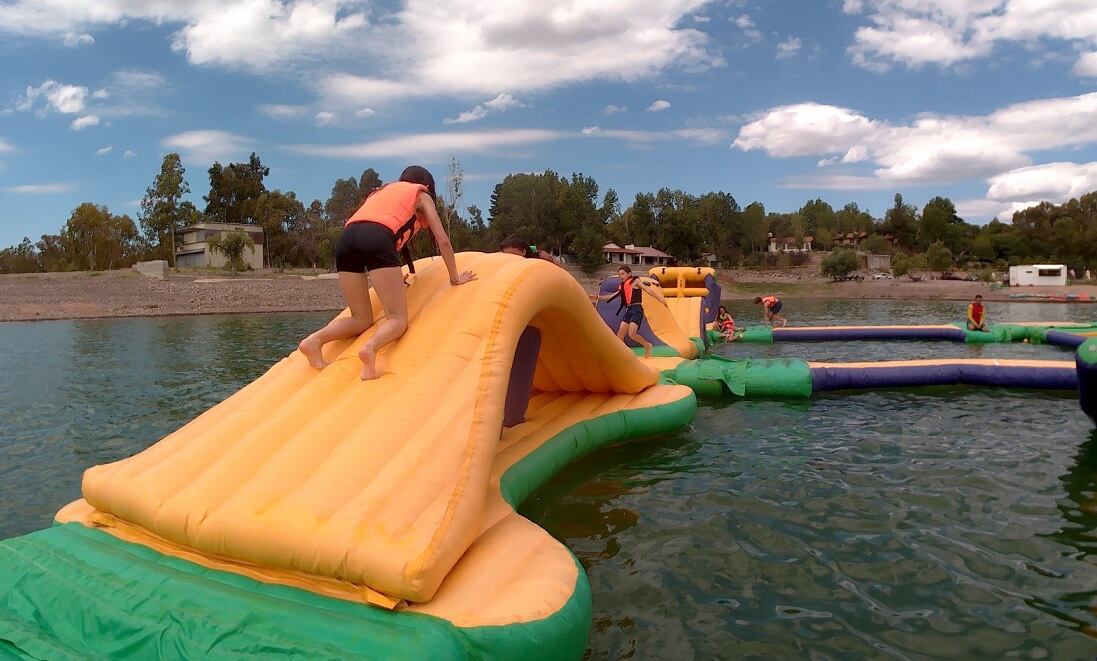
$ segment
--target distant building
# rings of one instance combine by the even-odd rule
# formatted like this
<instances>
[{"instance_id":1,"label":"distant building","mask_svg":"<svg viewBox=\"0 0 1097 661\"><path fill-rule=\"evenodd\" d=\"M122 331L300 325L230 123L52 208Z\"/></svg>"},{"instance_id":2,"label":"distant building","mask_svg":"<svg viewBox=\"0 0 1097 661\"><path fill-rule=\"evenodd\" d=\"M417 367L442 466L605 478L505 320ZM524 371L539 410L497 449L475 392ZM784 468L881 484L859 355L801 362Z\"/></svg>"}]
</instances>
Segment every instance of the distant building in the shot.
<instances>
[{"instance_id":1,"label":"distant building","mask_svg":"<svg viewBox=\"0 0 1097 661\"><path fill-rule=\"evenodd\" d=\"M652 247L645 247L628 244L624 247L612 242L604 245L602 250L605 260L611 264L643 265L648 266L664 266L669 264L673 259L671 255Z\"/></svg>"},{"instance_id":2,"label":"distant building","mask_svg":"<svg viewBox=\"0 0 1097 661\"><path fill-rule=\"evenodd\" d=\"M246 248L241 259L253 269L263 268L264 234L262 226L242 224L204 222L186 227L176 232L176 267L181 268L221 268L228 264L224 255L209 248L208 241L214 237L227 232L239 230L248 234L255 245L249 252Z\"/></svg>"},{"instance_id":3,"label":"distant building","mask_svg":"<svg viewBox=\"0 0 1097 661\"><path fill-rule=\"evenodd\" d=\"M866 254L866 268L878 270L885 270L891 268L892 255L888 254Z\"/></svg>"},{"instance_id":4,"label":"distant building","mask_svg":"<svg viewBox=\"0 0 1097 661\"><path fill-rule=\"evenodd\" d=\"M1010 286L1056 285L1064 287L1067 283L1067 269L1065 265L1059 264L1050 265L1046 264L1038 264L1036 265L1029 265L1011 266L1009 272Z\"/></svg>"},{"instance_id":5,"label":"distant building","mask_svg":"<svg viewBox=\"0 0 1097 661\"><path fill-rule=\"evenodd\" d=\"M785 237L781 238L773 236L771 232L769 236L769 244L768 251L772 253L785 252L785 253L796 252L808 252L812 251L812 247L813 237L809 235L798 239L794 237Z\"/></svg>"}]
</instances>

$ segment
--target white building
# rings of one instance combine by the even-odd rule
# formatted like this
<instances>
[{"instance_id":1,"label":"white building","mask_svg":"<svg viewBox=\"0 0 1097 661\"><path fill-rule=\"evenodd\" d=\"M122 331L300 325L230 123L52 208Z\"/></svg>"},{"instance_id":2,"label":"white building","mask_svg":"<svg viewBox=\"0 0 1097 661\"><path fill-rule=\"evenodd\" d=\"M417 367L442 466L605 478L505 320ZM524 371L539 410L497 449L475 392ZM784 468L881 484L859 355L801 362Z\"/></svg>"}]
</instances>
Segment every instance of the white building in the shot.
<instances>
[{"instance_id":1,"label":"white building","mask_svg":"<svg viewBox=\"0 0 1097 661\"><path fill-rule=\"evenodd\" d=\"M799 239L792 237L777 237L770 233L768 238L769 242L768 251L771 253L786 252L784 253L801 252L811 252L813 249L812 245L813 237L809 235L804 236Z\"/></svg>"},{"instance_id":2,"label":"white building","mask_svg":"<svg viewBox=\"0 0 1097 661\"><path fill-rule=\"evenodd\" d=\"M1009 271L1010 279L1010 286L1056 285L1064 287L1067 283L1067 269L1065 265L1059 264L1039 264L1035 265L1029 265L1011 266Z\"/></svg>"},{"instance_id":3,"label":"white building","mask_svg":"<svg viewBox=\"0 0 1097 661\"><path fill-rule=\"evenodd\" d=\"M602 250L605 260L611 264L643 265L652 266L664 266L669 264L672 257L666 253L653 247L639 247L629 243L624 247L612 242L604 245Z\"/></svg>"}]
</instances>

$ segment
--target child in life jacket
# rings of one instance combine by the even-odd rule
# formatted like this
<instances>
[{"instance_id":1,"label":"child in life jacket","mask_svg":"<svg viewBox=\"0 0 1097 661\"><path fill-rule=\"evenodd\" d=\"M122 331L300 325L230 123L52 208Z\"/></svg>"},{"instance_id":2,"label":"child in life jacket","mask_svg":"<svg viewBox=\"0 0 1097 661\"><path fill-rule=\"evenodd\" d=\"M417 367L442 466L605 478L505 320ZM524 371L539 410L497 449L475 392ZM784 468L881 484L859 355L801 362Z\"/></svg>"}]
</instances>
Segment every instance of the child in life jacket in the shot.
<instances>
[{"instance_id":1,"label":"child in life jacket","mask_svg":"<svg viewBox=\"0 0 1097 661\"><path fill-rule=\"evenodd\" d=\"M739 339L739 333L736 329L734 320L728 311L725 306L720 306L716 320L717 328L723 333L725 340L730 342Z\"/></svg>"},{"instance_id":2,"label":"child in life jacket","mask_svg":"<svg viewBox=\"0 0 1097 661\"><path fill-rule=\"evenodd\" d=\"M662 293L638 277L633 275L630 266L622 265L618 270L618 276L621 281L616 292L611 294L599 295L599 299L608 302L620 297L621 303L619 313L624 312L623 318L619 325L617 335L623 342L626 335L644 348L644 356L649 359L652 355L652 344L637 332L644 319L644 312L642 302L645 291L665 304Z\"/></svg>"},{"instance_id":3,"label":"child in life jacket","mask_svg":"<svg viewBox=\"0 0 1097 661\"><path fill-rule=\"evenodd\" d=\"M775 295L770 295L759 297L755 297L753 301L756 304L762 304L764 309L764 323L771 326L780 321L781 328L787 324L787 319L778 314L782 309L783 305L781 300Z\"/></svg>"}]
</instances>

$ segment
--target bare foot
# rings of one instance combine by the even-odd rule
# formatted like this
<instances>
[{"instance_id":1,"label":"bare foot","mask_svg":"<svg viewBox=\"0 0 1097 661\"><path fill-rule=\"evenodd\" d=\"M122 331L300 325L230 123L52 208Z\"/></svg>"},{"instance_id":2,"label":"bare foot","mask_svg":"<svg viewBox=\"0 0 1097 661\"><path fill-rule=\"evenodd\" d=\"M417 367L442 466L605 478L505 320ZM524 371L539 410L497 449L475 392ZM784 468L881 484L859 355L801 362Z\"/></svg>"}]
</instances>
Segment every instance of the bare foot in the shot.
<instances>
[{"instance_id":1,"label":"bare foot","mask_svg":"<svg viewBox=\"0 0 1097 661\"><path fill-rule=\"evenodd\" d=\"M328 364L323 360L321 344L310 336L299 342L299 349L305 356L311 366L317 369L322 369Z\"/></svg>"},{"instance_id":2,"label":"bare foot","mask_svg":"<svg viewBox=\"0 0 1097 661\"><path fill-rule=\"evenodd\" d=\"M376 379L378 376L376 369L376 358L375 351L369 343L366 343L360 351L358 355L363 365L360 377L363 380L369 380Z\"/></svg>"},{"instance_id":3,"label":"bare foot","mask_svg":"<svg viewBox=\"0 0 1097 661\"><path fill-rule=\"evenodd\" d=\"M644 348L644 359L648 359L652 358L653 353L652 352L652 347L649 345Z\"/></svg>"}]
</instances>

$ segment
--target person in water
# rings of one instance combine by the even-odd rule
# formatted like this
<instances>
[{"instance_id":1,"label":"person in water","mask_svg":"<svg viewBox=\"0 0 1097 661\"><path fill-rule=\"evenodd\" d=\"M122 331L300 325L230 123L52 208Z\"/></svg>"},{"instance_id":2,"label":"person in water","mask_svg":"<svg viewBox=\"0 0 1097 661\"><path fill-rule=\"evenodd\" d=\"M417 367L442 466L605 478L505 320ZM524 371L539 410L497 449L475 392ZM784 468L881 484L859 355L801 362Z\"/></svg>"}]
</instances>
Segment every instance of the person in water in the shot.
<instances>
[{"instance_id":1,"label":"person in water","mask_svg":"<svg viewBox=\"0 0 1097 661\"><path fill-rule=\"evenodd\" d=\"M630 266L622 265L618 270L618 276L621 281L615 293L597 296L600 300L609 302L616 298L620 298L624 315L618 329L617 335L623 342L626 335L644 348L644 356L649 359L652 355L652 344L637 333L644 319L642 300L644 292L665 303L665 299L660 291L632 274Z\"/></svg>"},{"instance_id":2,"label":"person in water","mask_svg":"<svg viewBox=\"0 0 1097 661\"><path fill-rule=\"evenodd\" d=\"M755 297L754 304L762 304L764 309L764 324L772 326L775 321L779 321L782 327L787 324L787 319L778 314L781 310L783 306L782 301L775 295L769 295L762 297Z\"/></svg>"},{"instance_id":3,"label":"person in water","mask_svg":"<svg viewBox=\"0 0 1097 661\"><path fill-rule=\"evenodd\" d=\"M377 378L376 357L380 350L403 335L408 325L407 298L401 264L401 254L413 270L408 244L420 230L429 230L447 268L451 286L457 286L476 280L475 272L458 272L451 243L439 218L435 206L436 190L433 176L422 166L408 166L398 180L381 187L371 193L357 211L347 221L335 248L336 265L341 291L352 315L335 319L300 342L299 348L314 368L323 369L322 346L328 342L358 336L375 324L369 291L371 282L385 311L385 318L358 353L362 365L361 378L365 380Z\"/></svg>"},{"instance_id":4,"label":"person in water","mask_svg":"<svg viewBox=\"0 0 1097 661\"><path fill-rule=\"evenodd\" d=\"M967 308L967 330L987 331L985 309L983 305L981 295L976 295L973 301Z\"/></svg>"},{"instance_id":5,"label":"person in water","mask_svg":"<svg viewBox=\"0 0 1097 661\"><path fill-rule=\"evenodd\" d=\"M556 261L551 254L546 251L538 249L530 245L520 237L516 235L512 235L504 239L500 244L500 252L511 254L528 258L539 258L556 264Z\"/></svg>"},{"instance_id":6,"label":"person in water","mask_svg":"<svg viewBox=\"0 0 1097 661\"><path fill-rule=\"evenodd\" d=\"M735 327L735 323L733 318L728 311L725 306L720 306L716 320L717 326L724 336L726 341L736 341L739 337Z\"/></svg>"}]
</instances>

